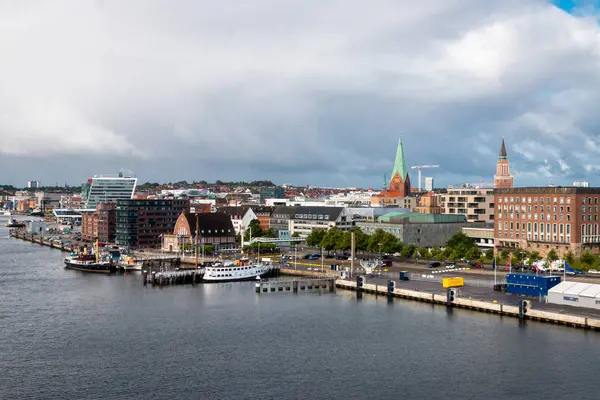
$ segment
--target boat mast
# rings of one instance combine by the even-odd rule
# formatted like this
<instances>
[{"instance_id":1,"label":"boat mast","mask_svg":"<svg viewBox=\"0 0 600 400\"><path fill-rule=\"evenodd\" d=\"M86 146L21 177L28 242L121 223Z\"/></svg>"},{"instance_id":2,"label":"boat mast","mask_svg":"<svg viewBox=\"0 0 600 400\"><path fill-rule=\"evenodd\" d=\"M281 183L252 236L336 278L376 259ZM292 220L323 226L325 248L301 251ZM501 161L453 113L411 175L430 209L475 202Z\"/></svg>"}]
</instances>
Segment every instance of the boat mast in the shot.
<instances>
[{"instance_id":1,"label":"boat mast","mask_svg":"<svg viewBox=\"0 0 600 400\"><path fill-rule=\"evenodd\" d=\"M195 254L196 258L195 263L196 269L198 269L198 257L199 253L198 244L199 222L199 218L197 213L196 215L196 225L195 250Z\"/></svg>"}]
</instances>

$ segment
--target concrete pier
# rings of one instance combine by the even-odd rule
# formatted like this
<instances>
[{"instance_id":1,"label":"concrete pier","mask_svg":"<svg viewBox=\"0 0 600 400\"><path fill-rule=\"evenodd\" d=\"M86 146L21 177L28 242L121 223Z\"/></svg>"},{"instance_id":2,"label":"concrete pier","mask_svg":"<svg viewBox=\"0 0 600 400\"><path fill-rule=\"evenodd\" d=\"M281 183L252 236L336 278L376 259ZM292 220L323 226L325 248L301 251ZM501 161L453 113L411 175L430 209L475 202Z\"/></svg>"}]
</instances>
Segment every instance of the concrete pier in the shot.
<instances>
[{"instance_id":1,"label":"concrete pier","mask_svg":"<svg viewBox=\"0 0 600 400\"><path fill-rule=\"evenodd\" d=\"M336 287L334 278L316 278L314 279L271 280L257 282L255 286L255 290L257 294L275 292L285 292L296 293L317 290L323 290L327 292L334 292Z\"/></svg>"},{"instance_id":2,"label":"concrete pier","mask_svg":"<svg viewBox=\"0 0 600 400\"><path fill-rule=\"evenodd\" d=\"M558 313L533 309L528 310L523 319L528 320L532 320L594 330L600 330L600 319ZM450 304L451 307L461 308L519 318L519 307L461 298L457 297ZM448 306L447 299L445 295L395 288L390 296L397 298L401 298ZM388 287L385 285L380 285L364 283L362 286L362 292L380 295L388 295ZM357 285L355 281L337 279L335 282L336 287L348 290L357 291Z\"/></svg>"}]
</instances>

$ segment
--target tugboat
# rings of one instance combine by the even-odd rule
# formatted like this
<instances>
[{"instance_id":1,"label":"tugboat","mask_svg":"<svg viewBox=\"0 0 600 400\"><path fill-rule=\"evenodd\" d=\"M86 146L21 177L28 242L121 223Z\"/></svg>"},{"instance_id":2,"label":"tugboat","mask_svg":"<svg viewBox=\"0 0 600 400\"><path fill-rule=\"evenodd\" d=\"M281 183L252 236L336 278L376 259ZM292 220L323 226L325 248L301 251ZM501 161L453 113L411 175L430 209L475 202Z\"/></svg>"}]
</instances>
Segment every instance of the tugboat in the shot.
<instances>
[{"instance_id":1,"label":"tugboat","mask_svg":"<svg viewBox=\"0 0 600 400\"><path fill-rule=\"evenodd\" d=\"M96 250L94 254L88 254L86 248L83 253L68 257L64 259L65 268L86 272L103 273L109 274L116 271L116 266L110 258L107 260L100 260L98 252L98 244L96 241Z\"/></svg>"}]
</instances>

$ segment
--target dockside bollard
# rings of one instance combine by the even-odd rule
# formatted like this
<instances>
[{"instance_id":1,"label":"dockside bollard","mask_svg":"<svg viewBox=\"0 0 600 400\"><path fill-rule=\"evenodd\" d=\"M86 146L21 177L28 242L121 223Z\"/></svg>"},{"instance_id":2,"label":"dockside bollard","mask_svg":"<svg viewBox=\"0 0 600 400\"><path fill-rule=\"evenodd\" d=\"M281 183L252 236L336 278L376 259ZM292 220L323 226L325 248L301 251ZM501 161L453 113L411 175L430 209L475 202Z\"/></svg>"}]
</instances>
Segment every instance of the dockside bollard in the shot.
<instances>
[{"instance_id":1,"label":"dockside bollard","mask_svg":"<svg viewBox=\"0 0 600 400\"><path fill-rule=\"evenodd\" d=\"M146 270L144 270L143 273L143 285L147 285L147 280L148 274Z\"/></svg>"},{"instance_id":2,"label":"dockside bollard","mask_svg":"<svg viewBox=\"0 0 600 400\"><path fill-rule=\"evenodd\" d=\"M388 302L392 302L393 300L394 292L394 288L395 284L393 280L388 280L387 287L387 294Z\"/></svg>"},{"instance_id":3,"label":"dockside bollard","mask_svg":"<svg viewBox=\"0 0 600 400\"><path fill-rule=\"evenodd\" d=\"M357 298L362 298L363 282L364 280L362 276L356 276L356 284Z\"/></svg>"}]
</instances>

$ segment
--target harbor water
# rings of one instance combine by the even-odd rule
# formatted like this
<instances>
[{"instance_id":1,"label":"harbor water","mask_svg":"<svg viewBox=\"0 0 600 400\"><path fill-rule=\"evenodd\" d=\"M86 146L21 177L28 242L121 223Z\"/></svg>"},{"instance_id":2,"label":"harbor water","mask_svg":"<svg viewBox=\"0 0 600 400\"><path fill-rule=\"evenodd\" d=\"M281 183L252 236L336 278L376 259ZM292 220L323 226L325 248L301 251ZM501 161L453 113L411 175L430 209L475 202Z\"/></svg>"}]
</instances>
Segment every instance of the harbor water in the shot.
<instances>
[{"instance_id":1,"label":"harbor water","mask_svg":"<svg viewBox=\"0 0 600 400\"><path fill-rule=\"evenodd\" d=\"M143 286L140 273L117 276L94 275L63 269L63 254L54 249L9 238L6 229L0 227L0 399L338 399L398 398L417 399L598 399L595 379L599 366L600 333L508 318L397 299L391 304L384 298L367 295L357 301L355 293L340 291L334 294L254 293L254 282L157 287Z\"/></svg>"}]
</instances>

